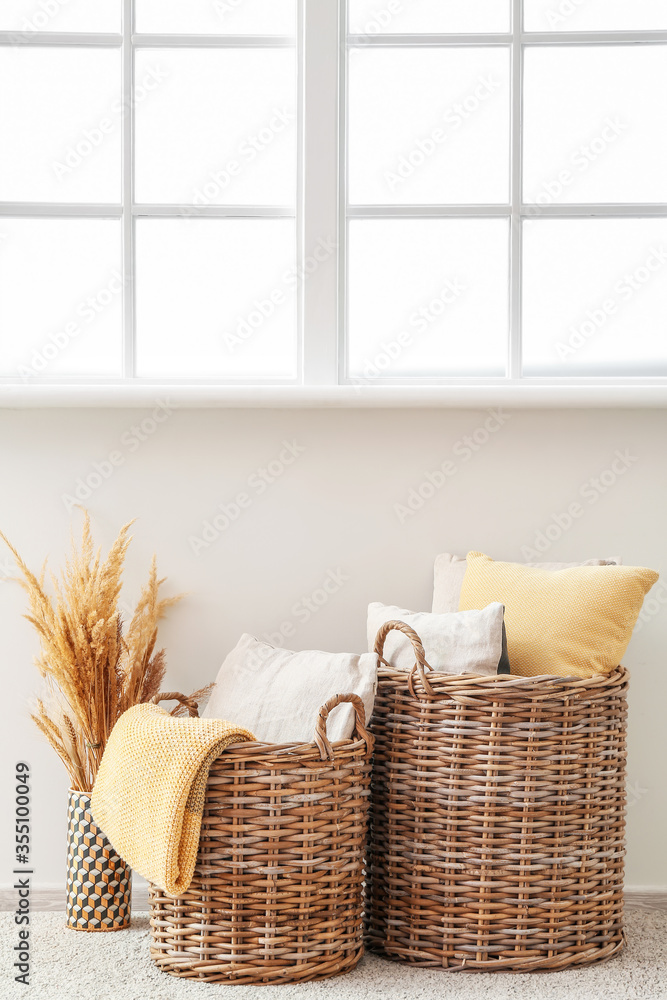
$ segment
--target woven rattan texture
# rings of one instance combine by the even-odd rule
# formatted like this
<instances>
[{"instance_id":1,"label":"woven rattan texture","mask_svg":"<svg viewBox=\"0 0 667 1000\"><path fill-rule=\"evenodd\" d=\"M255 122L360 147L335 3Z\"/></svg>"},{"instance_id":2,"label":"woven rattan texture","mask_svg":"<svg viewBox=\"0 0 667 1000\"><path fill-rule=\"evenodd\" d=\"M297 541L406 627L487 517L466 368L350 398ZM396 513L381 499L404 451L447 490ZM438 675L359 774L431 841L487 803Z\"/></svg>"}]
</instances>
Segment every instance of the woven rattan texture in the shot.
<instances>
[{"instance_id":1,"label":"woven rattan texture","mask_svg":"<svg viewBox=\"0 0 667 1000\"><path fill-rule=\"evenodd\" d=\"M430 696L414 670L411 695L406 674L382 667L372 727L376 739L372 791L369 905L366 936L369 948L392 959L451 969L520 971L556 969L606 959L624 947L622 928L626 758L627 672L620 668L611 675L585 679L455 676L427 673Z\"/></svg>"},{"instance_id":2,"label":"woven rattan texture","mask_svg":"<svg viewBox=\"0 0 667 1000\"><path fill-rule=\"evenodd\" d=\"M363 953L363 887L369 798L371 743L358 723L359 737L329 745L324 738L317 743L284 747L254 743L232 746L210 768L195 875L188 892L177 900L151 888L152 957L160 969L180 977L249 984L311 981L352 970Z\"/></svg>"}]
</instances>

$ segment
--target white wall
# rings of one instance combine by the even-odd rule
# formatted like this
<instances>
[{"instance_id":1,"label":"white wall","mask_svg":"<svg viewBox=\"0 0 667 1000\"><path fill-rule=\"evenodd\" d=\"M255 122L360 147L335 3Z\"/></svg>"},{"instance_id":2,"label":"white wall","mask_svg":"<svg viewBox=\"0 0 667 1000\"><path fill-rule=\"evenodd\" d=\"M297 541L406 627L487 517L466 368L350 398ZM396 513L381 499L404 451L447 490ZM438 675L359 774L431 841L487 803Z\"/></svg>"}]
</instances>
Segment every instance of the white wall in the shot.
<instances>
[{"instance_id":1,"label":"white wall","mask_svg":"<svg viewBox=\"0 0 667 1000\"><path fill-rule=\"evenodd\" d=\"M62 498L112 452L120 452L121 463L87 501L98 540L107 546L123 521L138 516L127 572L127 597L135 599L154 549L172 592L188 591L185 601L172 611L160 635L169 657L168 687L187 691L213 679L222 658L244 630L267 636L287 621L297 629L291 643L298 648L362 649L366 606L373 599L422 610L430 608L432 559L439 550L483 549L495 558L521 559L522 548L572 503L581 500L583 515L549 548L549 557L566 560L620 554L625 562L667 569L667 464L665 460L667 413L660 411L517 411L467 460L463 439L485 423L486 411L452 410L175 411L139 443L132 430L149 411L107 410L0 411L0 525L34 567L48 554L53 566L59 566L68 543L70 522L79 533L79 515L68 513ZM632 670L630 732L630 795L627 881L634 885L667 885L665 747L667 612L657 601L624 659ZM9 802L14 761L28 759L34 773L34 882L62 882L64 874L66 776L54 753L37 738L27 715L27 700L38 684L31 660L36 641L23 618L24 595L14 582L0 582L1 689L3 698L1 802ZM195 555L188 539L242 490L251 496L251 506L212 544ZM446 459L454 460L457 473L419 510L401 522L394 509ZM279 455L286 440L306 449L261 496L247 479ZM631 454L630 468L604 494L588 489L597 502L581 496L583 484L610 467L617 450ZM330 572L343 573L346 581L308 621L302 602L317 590ZM0 883L10 882L12 865L11 814L3 809L0 820Z\"/></svg>"}]
</instances>

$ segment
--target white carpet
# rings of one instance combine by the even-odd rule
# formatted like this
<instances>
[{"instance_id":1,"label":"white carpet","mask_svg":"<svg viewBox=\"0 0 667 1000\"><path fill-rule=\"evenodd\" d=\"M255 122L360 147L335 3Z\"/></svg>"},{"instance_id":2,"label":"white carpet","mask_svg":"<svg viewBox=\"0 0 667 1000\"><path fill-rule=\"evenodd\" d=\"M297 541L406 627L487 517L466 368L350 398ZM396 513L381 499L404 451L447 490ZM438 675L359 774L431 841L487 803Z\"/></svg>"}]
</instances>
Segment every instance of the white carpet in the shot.
<instances>
[{"instance_id":1,"label":"white carpet","mask_svg":"<svg viewBox=\"0 0 667 1000\"><path fill-rule=\"evenodd\" d=\"M34 913L31 938L33 954L31 982L28 988L12 981L13 947L17 942L12 914L0 913L2 933L0 987L1 1000L137 1000L185 1000L224 995L233 1000L434 1000L486 1000L660 1000L667 997L667 911L631 911L627 916L628 948L619 956L602 965L556 973L527 975L450 974L436 970L421 970L371 957L365 958L354 972L321 983L256 987L198 983L179 980L157 971L149 959L148 914L135 914L131 930L102 934L89 934L67 930L61 913Z\"/></svg>"}]
</instances>

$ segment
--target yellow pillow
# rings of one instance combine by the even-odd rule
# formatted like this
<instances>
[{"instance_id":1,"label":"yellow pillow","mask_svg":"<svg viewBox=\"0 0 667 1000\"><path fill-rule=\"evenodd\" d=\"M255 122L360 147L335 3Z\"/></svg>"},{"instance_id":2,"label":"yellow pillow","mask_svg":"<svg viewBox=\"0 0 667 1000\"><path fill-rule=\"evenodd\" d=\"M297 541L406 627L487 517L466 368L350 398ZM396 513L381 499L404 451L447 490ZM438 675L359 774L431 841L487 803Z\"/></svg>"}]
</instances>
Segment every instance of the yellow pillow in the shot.
<instances>
[{"instance_id":1,"label":"yellow pillow","mask_svg":"<svg viewBox=\"0 0 667 1000\"><path fill-rule=\"evenodd\" d=\"M587 677L612 671L619 665L628 645L646 594L658 579L659 573L645 568L618 566L584 566L556 571L538 569L515 563L495 562L481 552L469 552L467 558L467 567L462 586L459 610L482 609L492 602L504 603L509 656L512 674L531 676L546 674Z\"/></svg>"}]
</instances>

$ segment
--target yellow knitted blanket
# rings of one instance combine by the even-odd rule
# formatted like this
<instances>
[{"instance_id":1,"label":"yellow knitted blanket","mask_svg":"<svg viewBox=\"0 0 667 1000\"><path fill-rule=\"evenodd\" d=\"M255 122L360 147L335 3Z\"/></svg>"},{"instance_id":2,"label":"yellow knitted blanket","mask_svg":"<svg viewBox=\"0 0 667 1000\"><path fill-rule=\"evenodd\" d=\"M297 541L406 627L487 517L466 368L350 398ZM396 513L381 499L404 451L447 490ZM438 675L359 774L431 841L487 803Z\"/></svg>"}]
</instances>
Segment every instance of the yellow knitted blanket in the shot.
<instances>
[{"instance_id":1,"label":"yellow knitted blanket","mask_svg":"<svg viewBox=\"0 0 667 1000\"><path fill-rule=\"evenodd\" d=\"M196 864L207 779L211 763L230 745L256 739L249 731L222 720L173 717L156 704L141 704L128 709L117 722L107 743L91 796L91 811L95 821L118 853L130 867L171 896L181 896L189 887Z\"/></svg>"}]
</instances>

